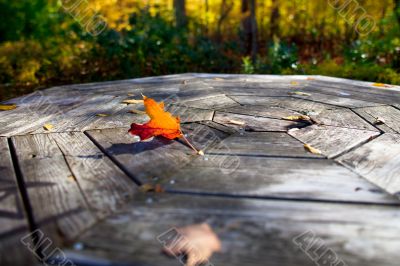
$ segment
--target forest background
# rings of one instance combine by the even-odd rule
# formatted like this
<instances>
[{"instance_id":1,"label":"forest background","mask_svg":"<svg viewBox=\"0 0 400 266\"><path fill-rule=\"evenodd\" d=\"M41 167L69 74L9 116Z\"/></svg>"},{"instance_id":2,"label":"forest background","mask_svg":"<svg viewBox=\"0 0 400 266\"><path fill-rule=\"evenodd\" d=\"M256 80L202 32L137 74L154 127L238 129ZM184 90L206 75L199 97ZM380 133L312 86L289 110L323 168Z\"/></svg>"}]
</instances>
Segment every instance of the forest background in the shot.
<instances>
[{"instance_id":1,"label":"forest background","mask_svg":"<svg viewBox=\"0 0 400 266\"><path fill-rule=\"evenodd\" d=\"M35 90L62 84L102 81L187 72L267 74L317 74L395 84L400 84L400 0L369 1L365 0L264 0L59 0L0 0L0 101Z\"/></svg>"}]
</instances>

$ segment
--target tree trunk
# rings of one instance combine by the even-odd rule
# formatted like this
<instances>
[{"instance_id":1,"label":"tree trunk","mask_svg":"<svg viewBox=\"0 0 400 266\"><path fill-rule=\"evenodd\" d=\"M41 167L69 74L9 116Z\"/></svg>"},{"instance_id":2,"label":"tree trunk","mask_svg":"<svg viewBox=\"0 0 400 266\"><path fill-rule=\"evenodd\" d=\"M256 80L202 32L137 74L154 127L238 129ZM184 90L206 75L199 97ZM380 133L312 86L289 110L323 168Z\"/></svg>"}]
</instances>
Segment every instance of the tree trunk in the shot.
<instances>
[{"instance_id":1,"label":"tree trunk","mask_svg":"<svg viewBox=\"0 0 400 266\"><path fill-rule=\"evenodd\" d=\"M256 0L242 0L241 10L243 18L242 19L242 26L244 34L245 47L246 53L251 55L253 62L255 62L256 57L258 49L257 37L257 33L256 8Z\"/></svg>"},{"instance_id":2,"label":"tree trunk","mask_svg":"<svg viewBox=\"0 0 400 266\"><path fill-rule=\"evenodd\" d=\"M400 26L400 0L394 0L395 7L394 8L394 12L396 16L399 26Z\"/></svg>"},{"instance_id":3,"label":"tree trunk","mask_svg":"<svg viewBox=\"0 0 400 266\"><path fill-rule=\"evenodd\" d=\"M274 36L279 36L279 23L280 15L279 4L279 0L273 0L272 3L273 7L270 19L270 39L272 40Z\"/></svg>"},{"instance_id":4,"label":"tree trunk","mask_svg":"<svg viewBox=\"0 0 400 266\"><path fill-rule=\"evenodd\" d=\"M186 27L187 25L187 20L185 4L185 0L174 0L174 6L175 14L176 26L179 27Z\"/></svg>"}]
</instances>

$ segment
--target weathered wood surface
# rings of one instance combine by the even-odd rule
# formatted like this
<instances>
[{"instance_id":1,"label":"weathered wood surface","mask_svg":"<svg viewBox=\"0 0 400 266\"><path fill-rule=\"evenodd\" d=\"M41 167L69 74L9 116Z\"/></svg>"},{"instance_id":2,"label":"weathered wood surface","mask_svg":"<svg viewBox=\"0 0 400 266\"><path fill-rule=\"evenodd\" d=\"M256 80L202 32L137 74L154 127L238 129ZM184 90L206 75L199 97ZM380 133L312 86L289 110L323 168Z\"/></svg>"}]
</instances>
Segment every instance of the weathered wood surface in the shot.
<instances>
[{"instance_id":1,"label":"weathered wood surface","mask_svg":"<svg viewBox=\"0 0 400 266\"><path fill-rule=\"evenodd\" d=\"M20 192L18 188L16 175L15 175L10 152L6 138L0 138L0 265L36 265L36 260L34 254L21 240L30 233L27 215L24 206Z\"/></svg>"},{"instance_id":2,"label":"weathered wood surface","mask_svg":"<svg viewBox=\"0 0 400 266\"><path fill-rule=\"evenodd\" d=\"M20 237L38 229L58 248L67 253L76 265L179 265L178 261L164 256L156 237L171 227L203 222L209 223L223 242L222 253L213 255L211 262L216 265L266 265L294 266L299 265L315 265L312 259L293 242L293 238L310 229L321 238L327 248L316 252L334 251L338 259L335 266L398 265L400 243L397 236L400 231L398 220L400 201L399 164L400 144L400 86L377 88L372 83L317 76L223 75L204 74L183 74L108 82L55 87L7 101L17 105L17 109L0 112L0 162L0 265L34 265L34 255L20 247ZM143 143L127 133L131 123L144 123L149 119L145 113L143 103L127 104L123 100L141 98L141 94L165 102L166 110L180 117L184 134L206 156L199 156L181 139L170 141L158 137ZM322 154L314 154L304 148L304 143L320 150ZM298 120L288 117L309 115L310 120ZM46 256L49 252L40 247L37 253ZM43 129L44 124L54 125L52 130Z\"/></svg>"},{"instance_id":3,"label":"weathered wood surface","mask_svg":"<svg viewBox=\"0 0 400 266\"><path fill-rule=\"evenodd\" d=\"M385 134L358 148L338 158L340 162L354 170L372 182L383 188L390 193L400 196L400 134Z\"/></svg>"},{"instance_id":4,"label":"weathered wood surface","mask_svg":"<svg viewBox=\"0 0 400 266\"><path fill-rule=\"evenodd\" d=\"M141 199L137 199L129 209L104 221L82 236L79 241L84 246L83 250L69 250L70 257L86 263L94 261L108 262L113 261L123 264L129 261L130 265L160 265L177 266L181 264L177 259L164 256L160 251L162 245L156 238L172 228L198 223L206 222L210 224L223 241L223 250L212 257L210 261L213 265L267 265L302 265L311 266L316 264L292 241L297 237L307 232L311 232L321 239L311 250L321 249L314 254L314 258L331 249L344 264L355 266L398 265L400 241L397 236L400 229L398 218L400 211L397 207L380 207L374 206L309 203L305 204L300 202L241 199L227 199L210 197L169 195L150 195Z\"/></svg>"}]
</instances>

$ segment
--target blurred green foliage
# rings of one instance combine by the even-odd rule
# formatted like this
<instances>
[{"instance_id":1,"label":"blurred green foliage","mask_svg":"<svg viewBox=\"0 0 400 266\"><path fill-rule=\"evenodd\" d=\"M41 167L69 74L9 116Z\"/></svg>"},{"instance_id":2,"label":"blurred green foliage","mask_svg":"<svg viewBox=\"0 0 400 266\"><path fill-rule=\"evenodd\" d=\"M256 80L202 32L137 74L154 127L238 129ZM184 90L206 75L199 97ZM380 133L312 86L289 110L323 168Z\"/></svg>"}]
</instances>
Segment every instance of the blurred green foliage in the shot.
<instances>
[{"instance_id":1,"label":"blurred green foliage","mask_svg":"<svg viewBox=\"0 0 400 266\"><path fill-rule=\"evenodd\" d=\"M331 33L327 34L321 32L315 27L305 29L304 35L299 37L298 32L292 29L285 29L283 35L276 34L270 38L259 38L259 54L253 61L243 47L240 27L236 30L237 34L225 33L220 28L218 34L209 33L195 16L189 17L189 26L185 28L178 28L174 26L172 11L160 9L156 12L141 7L129 14L128 27L120 28L108 28L96 38L90 35L68 14L62 10L61 2L56 0L41 0L19 1L0 0L0 78L0 99L12 97L32 89L60 84L99 81L186 72L296 74L317 74L396 84L400 84L400 42L399 27L394 13L384 16L378 23L377 30L365 37L351 35L344 41ZM317 43L324 36L324 47Z\"/></svg>"}]
</instances>

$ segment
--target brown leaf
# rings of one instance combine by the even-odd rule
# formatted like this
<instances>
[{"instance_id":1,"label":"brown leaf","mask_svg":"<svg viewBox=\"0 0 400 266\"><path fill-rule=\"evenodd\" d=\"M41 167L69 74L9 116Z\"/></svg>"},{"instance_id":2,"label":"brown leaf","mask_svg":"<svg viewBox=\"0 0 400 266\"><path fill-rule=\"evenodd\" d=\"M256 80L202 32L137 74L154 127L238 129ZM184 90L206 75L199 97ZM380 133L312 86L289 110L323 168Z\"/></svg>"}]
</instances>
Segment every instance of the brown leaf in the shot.
<instances>
[{"instance_id":1,"label":"brown leaf","mask_svg":"<svg viewBox=\"0 0 400 266\"><path fill-rule=\"evenodd\" d=\"M205 223L192 225L186 227L178 228L177 231L178 235L169 243L164 247L163 251L170 255L174 256L178 256L182 254L187 255L187 259L186 266L194 266L198 265L202 263L206 263L211 257L213 253L221 251L221 242L218 237L213 231L211 227L208 224Z\"/></svg>"},{"instance_id":2,"label":"brown leaf","mask_svg":"<svg viewBox=\"0 0 400 266\"><path fill-rule=\"evenodd\" d=\"M129 104L136 104L143 103L143 100L129 99L125 99L127 100L124 100L120 103Z\"/></svg>"},{"instance_id":3,"label":"brown leaf","mask_svg":"<svg viewBox=\"0 0 400 266\"><path fill-rule=\"evenodd\" d=\"M289 95L293 95L306 96L311 96L311 94L299 91L296 91L292 92L288 92Z\"/></svg>"},{"instance_id":4,"label":"brown leaf","mask_svg":"<svg viewBox=\"0 0 400 266\"><path fill-rule=\"evenodd\" d=\"M281 119L292 121L309 121L312 119L308 116L304 115L297 115L293 116L284 117Z\"/></svg>"},{"instance_id":5,"label":"brown leaf","mask_svg":"<svg viewBox=\"0 0 400 266\"><path fill-rule=\"evenodd\" d=\"M304 144L304 148L311 153L321 155L322 153L321 151L315 148L314 148L308 144Z\"/></svg>"},{"instance_id":6,"label":"brown leaf","mask_svg":"<svg viewBox=\"0 0 400 266\"><path fill-rule=\"evenodd\" d=\"M385 120L383 118L377 117L374 122L375 125L381 125L385 124Z\"/></svg>"},{"instance_id":7,"label":"brown leaf","mask_svg":"<svg viewBox=\"0 0 400 266\"><path fill-rule=\"evenodd\" d=\"M13 104L0 104L0 111L7 111L12 110L17 108L17 105Z\"/></svg>"},{"instance_id":8,"label":"brown leaf","mask_svg":"<svg viewBox=\"0 0 400 266\"><path fill-rule=\"evenodd\" d=\"M237 125L245 125L245 122L236 120L230 120L226 123L230 124Z\"/></svg>"},{"instance_id":9,"label":"brown leaf","mask_svg":"<svg viewBox=\"0 0 400 266\"><path fill-rule=\"evenodd\" d=\"M108 117L109 115L110 114L105 114L99 113L101 114L96 114L96 116L101 117Z\"/></svg>"},{"instance_id":10,"label":"brown leaf","mask_svg":"<svg viewBox=\"0 0 400 266\"><path fill-rule=\"evenodd\" d=\"M140 186L140 190L143 192L153 192L160 193L164 192L164 189L160 186L162 185L157 184L155 185L147 183L148 184L142 184L144 185Z\"/></svg>"}]
</instances>

